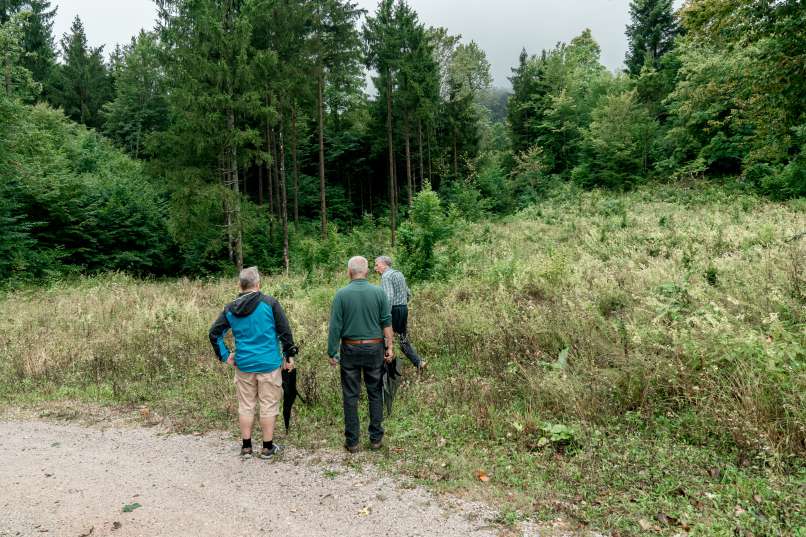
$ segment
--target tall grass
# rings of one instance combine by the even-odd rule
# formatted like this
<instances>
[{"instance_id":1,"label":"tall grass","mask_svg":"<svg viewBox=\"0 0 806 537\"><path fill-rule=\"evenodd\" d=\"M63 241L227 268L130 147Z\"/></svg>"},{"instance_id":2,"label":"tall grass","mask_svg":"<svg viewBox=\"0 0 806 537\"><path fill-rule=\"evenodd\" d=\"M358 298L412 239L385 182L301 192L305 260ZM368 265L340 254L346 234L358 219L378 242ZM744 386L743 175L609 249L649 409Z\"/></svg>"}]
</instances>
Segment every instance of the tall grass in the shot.
<instances>
[{"instance_id":1,"label":"tall grass","mask_svg":"<svg viewBox=\"0 0 806 537\"><path fill-rule=\"evenodd\" d=\"M642 533L644 518L661 514L705 535L746 531L787 533L804 524L797 483L802 482L806 427L806 238L792 238L806 230L806 203L799 200L776 204L751 196L701 188L655 187L627 194L564 192L505 220L464 225L439 254L444 279L415 287L410 319L413 341L431 365L425 378L402 389L397 414L387 422L389 441L408 451L396 464L418 478L450 488L477 491L479 483L469 477L479 466L494 474L495 491L519 513L557 514L627 533ZM236 292L233 280L141 282L118 273L10 293L1 300L0 400L17 404L44 399L87 399L152 406L182 429L230 425L235 411L229 372L214 360L206 335L210 322ZM321 440L339 445L339 380L324 360L329 304L343 277L336 271L265 278L264 290L282 301L301 346L300 382L309 404L298 406L301 443L318 446ZM761 518L733 521L733 507L760 495L768 503ZM705 507L702 495L716 492L723 499Z\"/></svg>"}]
</instances>

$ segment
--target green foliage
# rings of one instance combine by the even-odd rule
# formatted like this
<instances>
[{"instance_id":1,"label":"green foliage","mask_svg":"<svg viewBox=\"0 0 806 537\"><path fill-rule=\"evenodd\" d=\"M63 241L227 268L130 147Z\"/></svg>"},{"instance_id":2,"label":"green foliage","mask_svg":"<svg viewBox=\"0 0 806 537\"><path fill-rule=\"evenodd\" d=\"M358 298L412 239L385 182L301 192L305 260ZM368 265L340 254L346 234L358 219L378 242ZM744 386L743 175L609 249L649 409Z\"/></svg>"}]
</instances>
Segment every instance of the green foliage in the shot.
<instances>
[{"instance_id":1,"label":"green foliage","mask_svg":"<svg viewBox=\"0 0 806 537\"><path fill-rule=\"evenodd\" d=\"M640 74L645 65L655 69L659 67L662 57L672 49L676 35L679 31L679 23L675 18L673 0L631 0L630 5L631 24L627 26L628 49L625 60L627 70L633 77Z\"/></svg>"},{"instance_id":2,"label":"green foliage","mask_svg":"<svg viewBox=\"0 0 806 537\"><path fill-rule=\"evenodd\" d=\"M165 130L170 122L165 83L165 76L161 66L157 41L155 35L141 32L124 50L114 78L115 98L104 106L105 121L103 131L115 142L134 158L146 156L145 146L148 137L152 132Z\"/></svg>"},{"instance_id":3,"label":"green foliage","mask_svg":"<svg viewBox=\"0 0 806 537\"><path fill-rule=\"evenodd\" d=\"M574 170L573 179L585 187L602 186L613 188L626 188L631 186L645 178L653 161L653 149L652 145L658 130L658 125L645 108L638 103L635 92L628 92L605 97L593 111L590 125L584 132L580 159L580 163Z\"/></svg>"},{"instance_id":4,"label":"green foliage","mask_svg":"<svg viewBox=\"0 0 806 537\"><path fill-rule=\"evenodd\" d=\"M798 135L805 113L806 91L801 81L806 60L806 9L797 1L769 2L748 1L733 5L712 0L697 0L681 10L685 34L680 46L681 65L677 87L670 96L668 105L672 127L666 140L672 155L663 168L672 171L682 166L685 173L745 174L765 193L781 198L798 194L802 189L798 180L798 160L802 150L802 139Z\"/></svg>"},{"instance_id":5,"label":"green foliage","mask_svg":"<svg viewBox=\"0 0 806 537\"><path fill-rule=\"evenodd\" d=\"M512 80L515 93L510 100L510 122L513 132L513 145L516 152L522 151L533 145L539 146L543 152L542 160L547 167L547 173L564 175L569 173L577 163L582 130L590 121L591 112L603 94L612 86L611 77L600 63L600 49L588 29L567 44L561 43L550 51L543 51L542 56L528 58L524 52L521 56L521 64Z\"/></svg>"},{"instance_id":6,"label":"green foliage","mask_svg":"<svg viewBox=\"0 0 806 537\"><path fill-rule=\"evenodd\" d=\"M29 13L24 12L15 14L6 21L0 22L0 66L2 70L2 93L10 98L14 97L26 100L31 100L41 92L41 84L35 81L30 70L24 65L27 54L24 47L24 31L29 17Z\"/></svg>"},{"instance_id":7,"label":"green foliage","mask_svg":"<svg viewBox=\"0 0 806 537\"><path fill-rule=\"evenodd\" d=\"M52 8L50 0L3 0L0 4L0 26L16 19L21 22L22 37L21 42L23 53L19 59L18 65L28 71L38 87L45 86L45 95L55 66L56 54L52 32L53 21L56 13L56 7ZM11 51L10 45L4 44L0 49L7 53Z\"/></svg>"},{"instance_id":8,"label":"green foliage","mask_svg":"<svg viewBox=\"0 0 806 537\"><path fill-rule=\"evenodd\" d=\"M3 237L0 244L9 254L10 272L4 272L5 277L13 278L24 273L40 276L66 270L124 270L143 274L164 273L169 267L170 240L166 240L166 209L163 194L148 181L140 165L117 152L95 133L73 124L62 115L43 106L28 107L4 101L3 105L8 113L3 123L3 149L0 160L5 179L2 191Z\"/></svg>"},{"instance_id":9,"label":"green foliage","mask_svg":"<svg viewBox=\"0 0 806 537\"><path fill-rule=\"evenodd\" d=\"M509 186L509 190L517 201L518 207L524 207L541 199L557 183L556 178L549 173L550 167L547 163L545 153L541 147L534 146L515 156Z\"/></svg>"},{"instance_id":10,"label":"green foliage","mask_svg":"<svg viewBox=\"0 0 806 537\"><path fill-rule=\"evenodd\" d=\"M537 447L541 447L551 445L556 451L567 452L572 452L578 448L579 433L575 428L562 424L554 424L546 421L540 428L542 434L537 442Z\"/></svg>"},{"instance_id":11,"label":"green foliage","mask_svg":"<svg viewBox=\"0 0 806 537\"><path fill-rule=\"evenodd\" d=\"M69 34L65 34L61 41L61 54L64 63L57 67L54 76L53 86L50 93L50 101L53 105L61 108L68 117L89 127L98 128L102 126L101 107L112 98L112 80L103 59L103 46L95 48L89 46L83 24L77 15L72 24Z\"/></svg>"},{"instance_id":12,"label":"green foliage","mask_svg":"<svg viewBox=\"0 0 806 537\"><path fill-rule=\"evenodd\" d=\"M436 192L431 190L430 186L427 182L422 191L416 195L407 221L399 229L400 249L400 261L408 278L412 281L427 280L437 274L439 261L435 251L439 242L450 236L451 230L442 208L440 199Z\"/></svg>"}]
</instances>

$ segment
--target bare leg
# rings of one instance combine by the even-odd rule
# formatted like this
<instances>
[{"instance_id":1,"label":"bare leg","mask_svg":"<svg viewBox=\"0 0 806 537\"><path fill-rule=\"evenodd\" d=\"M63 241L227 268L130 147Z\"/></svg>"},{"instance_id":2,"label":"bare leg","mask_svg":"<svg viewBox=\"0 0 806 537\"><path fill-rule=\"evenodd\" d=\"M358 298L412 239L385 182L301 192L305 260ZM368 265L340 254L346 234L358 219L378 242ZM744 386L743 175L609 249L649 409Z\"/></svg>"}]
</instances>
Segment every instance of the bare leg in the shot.
<instances>
[{"instance_id":1,"label":"bare leg","mask_svg":"<svg viewBox=\"0 0 806 537\"><path fill-rule=\"evenodd\" d=\"M254 421L254 416L239 415L239 425L241 430L241 434L243 439L251 439L252 429Z\"/></svg>"},{"instance_id":2,"label":"bare leg","mask_svg":"<svg viewBox=\"0 0 806 537\"><path fill-rule=\"evenodd\" d=\"M260 423L263 439L264 442L273 440L273 436L276 420L276 416L269 417L260 417Z\"/></svg>"}]
</instances>

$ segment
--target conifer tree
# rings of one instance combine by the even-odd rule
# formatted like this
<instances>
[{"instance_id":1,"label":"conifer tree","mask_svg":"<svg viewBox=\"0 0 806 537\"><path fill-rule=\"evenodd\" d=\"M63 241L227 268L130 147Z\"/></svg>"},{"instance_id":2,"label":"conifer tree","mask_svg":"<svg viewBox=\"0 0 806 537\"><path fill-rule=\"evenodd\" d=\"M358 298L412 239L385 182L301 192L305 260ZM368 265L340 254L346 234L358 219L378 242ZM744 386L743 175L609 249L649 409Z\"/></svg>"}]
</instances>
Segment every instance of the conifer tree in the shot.
<instances>
[{"instance_id":1,"label":"conifer tree","mask_svg":"<svg viewBox=\"0 0 806 537\"><path fill-rule=\"evenodd\" d=\"M170 98L175 120L171 128L171 140L186 151L176 152L177 163L187 165L186 159L216 174L229 193L224 199L226 228L230 261L239 269L243 266L243 252L240 208L241 200L240 174L242 168L255 156L246 149L260 144L260 132L249 120L256 117L268 117L262 85L256 83L257 59L251 47L252 26L248 15L253 4L248 0L159 0L161 27L160 38L165 47L165 60L172 83Z\"/></svg>"},{"instance_id":2,"label":"conifer tree","mask_svg":"<svg viewBox=\"0 0 806 537\"><path fill-rule=\"evenodd\" d=\"M316 113L317 121L319 154L320 202L321 235L323 239L327 237L327 211L325 165L325 98L327 90L326 86L331 84L334 91L328 92L332 95L350 91L355 86L361 72L361 40L356 28L356 21L363 11L357 8L357 4L348 0L317 0L313 3L313 31L312 40L316 83L317 107Z\"/></svg>"},{"instance_id":3,"label":"conifer tree","mask_svg":"<svg viewBox=\"0 0 806 537\"><path fill-rule=\"evenodd\" d=\"M679 30L678 22L674 13L673 0L631 0L630 7L631 22L627 27L628 48L625 60L628 73L632 76L638 76L647 60L651 63L651 67L659 69L661 58L673 48L675 37Z\"/></svg>"},{"instance_id":4,"label":"conifer tree","mask_svg":"<svg viewBox=\"0 0 806 537\"><path fill-rule=\"evenodd\" d=\"M23 30L22 47L24 51L21 64L31 73L33 79L46 87L55 65L56 51L52 32L53 20L56 14L56 8L51 8L50 0L0 0L0 24L5 23L16 13L27 13Z\"/></svg>"},{"instance_id":5,"label":"conifer tree","mask_svg":"<svg viewBox=\"0 0 806 537\"><path fill-rule=\"evenodd\" d=\"M61 52L63 63L56 69L52 94L52 104L62 108L67 116L90 127L99 128L102 124L100 113L102 106L112 98L111 78L103 59L103 46L95 48L89 46L83 24L78 16L73 21L70 32L64 35L61 41Z\"/></svg>"},{"instance_id":6,"label":"conifer tree","mask_svg":"<svg viewBox=\"0 0 806 537\"><path fill-rule=\"evenodd\" d=\"M141 31L119 54L119 60L112 59L115 90L115 99L104 106L105 123L104 130L108 136L135 158L145 157L145 142L150 133L167 129L170 120L168 107L166 82L160 61L158 43L154 34Z\"/></svg>"},{"instance_id":7,"label":"conifer tree","mask_svg":"<svg viewBox=\"0 0 806 537\"><path fill-rule=\"evenodd\" d=\"M23 45L23 34L28 14L24 13L17 13L0 25L0 69L2 69L2 94L9 98L20 98L28 101L40 92L42 86L34 80L32 74L24 65L25 51Z\"/></svg>"}]
</instances>

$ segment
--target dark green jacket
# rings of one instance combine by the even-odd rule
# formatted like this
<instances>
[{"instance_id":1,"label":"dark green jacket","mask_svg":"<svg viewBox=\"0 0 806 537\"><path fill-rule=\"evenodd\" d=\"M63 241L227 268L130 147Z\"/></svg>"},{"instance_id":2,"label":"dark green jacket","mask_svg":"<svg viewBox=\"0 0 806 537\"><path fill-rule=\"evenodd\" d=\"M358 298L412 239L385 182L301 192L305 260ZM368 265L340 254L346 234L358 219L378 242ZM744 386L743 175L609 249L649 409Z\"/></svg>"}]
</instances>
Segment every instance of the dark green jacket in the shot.
<instances>
[{"instance_id":1,"label":"dark green jacket","mask_svg":"<svg viewBox=\"0 0 806 537\"><path fill-rule=\"evenodd\" d=\"M336 293L331 308L328 343L328 355L335 358L339 353L341 339L352 339L357 340L383 338L383 328L391 326L391 311L388 298L380 287L369 284L366 279L356 279Z\"/></svg>"}]
</instances>

